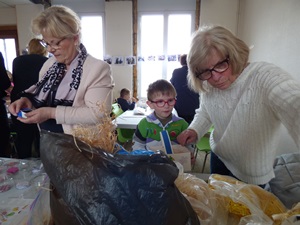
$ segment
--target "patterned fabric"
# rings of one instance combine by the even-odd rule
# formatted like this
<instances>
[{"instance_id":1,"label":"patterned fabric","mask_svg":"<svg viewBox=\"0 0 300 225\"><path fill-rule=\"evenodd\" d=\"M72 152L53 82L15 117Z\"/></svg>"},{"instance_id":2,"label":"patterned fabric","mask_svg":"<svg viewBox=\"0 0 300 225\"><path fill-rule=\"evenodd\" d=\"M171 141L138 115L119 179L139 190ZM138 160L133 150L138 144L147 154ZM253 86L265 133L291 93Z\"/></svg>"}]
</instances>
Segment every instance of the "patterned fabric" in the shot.
<instances>
[{"instance_id":1,"label":"patterned fabric","mask_svg":"<svg viewBox=\"0 0 300 225\"><path fill-rule=\"evenodd\" d=\"M132 147L133 150L140 149L149 149L150 146L161 146L162 144L160 136L160 132L163 130L167 131L170 137L172 144L178 144L176 139L179 134L188 127L188 123L183 119L172 114L169 122L164 126L162 124L160 120L156 117L154 112L149 115L140 121L133 137L134 144Z\"/></svg>"},{"instance_id":2,"label":"patterned fabric","mask_svg":"<svg viewBox=\"0 0 300 225\"><path fill-rule=\"evenodd\" d=\"M66 75L66 65L61 63L55 62L49 69L38 83L32 86L23 92L22 96L27 97L31 100L35 108L46 106L54 107L58 105L71 106L75 97L77 90L79 86L83 69L83 65L85 60L87 56L87 52L83 44L80 44L80 49L79 53L75 59L70 66L71 70L71 76ZM64 85L59 85L62 83L62 79ZM73 62L75 65L72 66ZM78 62L76 66L76 61Z\"/></svg>"}]
</instances>

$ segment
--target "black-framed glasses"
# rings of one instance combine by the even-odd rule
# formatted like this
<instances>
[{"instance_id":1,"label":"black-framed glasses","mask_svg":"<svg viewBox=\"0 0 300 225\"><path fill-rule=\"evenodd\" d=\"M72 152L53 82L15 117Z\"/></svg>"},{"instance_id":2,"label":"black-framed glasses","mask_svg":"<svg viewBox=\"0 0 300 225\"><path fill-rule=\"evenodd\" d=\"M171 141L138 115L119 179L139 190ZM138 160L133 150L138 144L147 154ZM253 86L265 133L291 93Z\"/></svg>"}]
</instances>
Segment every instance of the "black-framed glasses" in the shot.
<instances>
[{"instance_id":1,"label":"black-framed glasses","mask_svg":"<svg viewBox=\"0 0 300 225\"><path fill-rule=\"evenodd\" d=\"M166 101L162 100L154 101L150 101L151 103L155 103L157 107L161 108L165 106L165 104L168 104L170 106L174 106L176 102L176 98L171 98L173 99L170 99Z\"/></svg>"},{"instance_id":2,"label":"black-framed glasses","mask_svg":"<svg viewBox=\"0 0 300 225\"><path fill-rule=\"evenodd\" d=\"M45 41L46 40L41 40L40 43L43 47L48 48L52 48L56 50L60 48L60 43L67 38L65 37L61 39L60 40L53 44L50 44Z\"/></svg>"},{"instance_id":3,"label":"black-framed glasses","mask_svg":"<svg viewBox=\"0 0 300 225\"><path fill-rule=\"evenodd\" d=\"M226 59L218 63L211 69L207 69L203 71L199 72L196 72L195 75L198 79L203 80L207 80L211 78L213 70L214 71L218 73L222 73L226 71L229 67L229 57L226 58Z\"/></svg>"}]
</instances>

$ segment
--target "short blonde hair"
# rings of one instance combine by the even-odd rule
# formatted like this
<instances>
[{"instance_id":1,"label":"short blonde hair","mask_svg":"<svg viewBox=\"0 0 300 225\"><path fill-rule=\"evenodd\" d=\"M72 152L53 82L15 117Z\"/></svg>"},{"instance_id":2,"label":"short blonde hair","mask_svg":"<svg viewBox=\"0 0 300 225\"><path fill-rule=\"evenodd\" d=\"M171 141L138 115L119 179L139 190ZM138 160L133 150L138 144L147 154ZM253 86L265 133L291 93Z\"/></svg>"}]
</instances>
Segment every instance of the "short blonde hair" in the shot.
<instances>
[{"instance_id":1,"label":"short blonde hair","mask_svg":"<svg viewBox=\"0 0 300 225\"><path fill-rule=\"evenodd\" d=\"M250 51L248 47L245 42L238 38L225 28L220 26L214 26L210 27L206 26L200 28L194 33L191 44L189 54L188 52L187 61L189 69L188 78L189 86L196 92L200 91L204 92L206 91L203 85L203 81L199 79L195 76L196 72L199 72L208 61L212 51L216 50L224 58L229 57L229 64L231 65L233 74L236 75L240 74L248 62L249 54Z\"/></svg>"},{"instance_id":2,"label":"short blonde hair","mask_svg":"<svg viewBox=\"0 0 300 225\"><path fill-rule=\"evenodd\" d=\"M67 7L60 5L55 5L48 8L44 11L39 14L31 23L32 31L35 35L47 34L58 38L79 36L79 39L81 39L81 22L79 17L74 11Z\"/></svg>"},{"instance_id":3,"label":"short blonde hair","mask_svg":"<svg viewBox=\"0 0 300 225\"><path fill-rule=\"evenodd\" d=\"M28 45L28 53L31 54L36 54L40 55L47 56L48 53L46 48L43 46L42 46L40 42L43 40L36 38L32 38L34 39L31 39Z\"/></svg>"}]
</instances>

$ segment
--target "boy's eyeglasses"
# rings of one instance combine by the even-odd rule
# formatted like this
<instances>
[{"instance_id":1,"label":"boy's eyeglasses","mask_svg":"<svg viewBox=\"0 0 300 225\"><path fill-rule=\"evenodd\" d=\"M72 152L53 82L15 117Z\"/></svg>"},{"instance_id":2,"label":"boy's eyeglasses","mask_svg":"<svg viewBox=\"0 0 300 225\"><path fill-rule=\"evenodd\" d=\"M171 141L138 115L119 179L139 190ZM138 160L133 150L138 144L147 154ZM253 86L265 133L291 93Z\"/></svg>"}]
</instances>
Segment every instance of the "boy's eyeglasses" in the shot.
<instances>
[{"instance_id":1,"label":"boy's eyeglasses","mask_svg":"<svg viewBox=\"0 0 300 225\"><path fill-rule=\"evenodd\" d=\"M150 101L151 103L155 103L157 107L161 108L165 106L165 104L168 104L170 106L174 106L176 102L176 98L172 98L174 99L170 99L166 101L162 100L154 101Z\"/></svg>"},{"instance_id":2,"label":"boy's eyeglasses","mask_svg":"<svg viewBox=\"0 0 300 225\"><path fill-rule=\"evenodd\" d=\"M195 75L198 79L203 80L207 80L211 78L212 76L212 72L214 71L218 73L222 73L226 71L229 67L229 57L226 58L226 59L218 63L211 69L207 69L201 72L196 72Z\"/></svg>"},{"instance_id":3,"label":"boy's eyeglasses","mask_svg":"<svg viewBox=\"0 0 300 225\"><path fill-rule=\"evenodd\" d=\"M41 40L40 43L44 48L52 48L56 50L60 48L61 47L60 44L62 41L66 39L66 37L65 37L61 39L57 42L53 44L50 44L45 41L46 40Z\"/></svg>"}]
</instances>

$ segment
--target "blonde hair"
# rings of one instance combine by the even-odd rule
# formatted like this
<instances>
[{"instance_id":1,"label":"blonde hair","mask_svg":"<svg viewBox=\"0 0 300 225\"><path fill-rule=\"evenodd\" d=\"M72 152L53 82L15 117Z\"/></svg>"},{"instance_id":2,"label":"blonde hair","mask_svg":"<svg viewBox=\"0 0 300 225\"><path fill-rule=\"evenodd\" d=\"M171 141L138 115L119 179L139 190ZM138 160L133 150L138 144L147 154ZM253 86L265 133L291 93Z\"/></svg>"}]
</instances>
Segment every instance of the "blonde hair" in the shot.
<instances>
[{"instance_id":1,"label":"blonde hair","mask_svg":"<svg viewBox=\"0 0 300 225\"><path fill-rule=\"evenodd\" d=\"M32 31L35 35L47 34L57 38L70 37L74 37L78 35L80 41L81 37L81 22L79 17L74 11L67 7L60 5L56 5L48 8L44 11L39 14L31 23Z\"/></svg>"},{"instance_id":2,"label":"blonde hair","mask_svg":"<svg viewBox=\"0 0 300 225\"><path fill-rule=\"evenodd\" d=\"M223 58L228 57L232 69L232 73L236 75L240 74L248 62L249 54L250 51L248 47L245 42L238 38L225 28L220 26L213 26L211 27L205 26L200 28L194 33L191 44L189 52L187 58L188 68L189 66L188 80L189 86L195 91L200 91L204 92L207 91L203 86L203 81L197 78L195 74L203 69L203 67L208 61L212 51L216 50Z\"/></svg>"},{"instance_id":3,"label":"blonde hair","mask_svg":"<svg viewBox=\"0 0 300 225\"><path fill-rule=\"evenodd\" d=\"M46 48L39 43L43 40L36 38L32 38L34 39L31 39L28 45L28 54L36 54L40 55L47 56L48 53Z\"/></svg>"}]
</instances>

